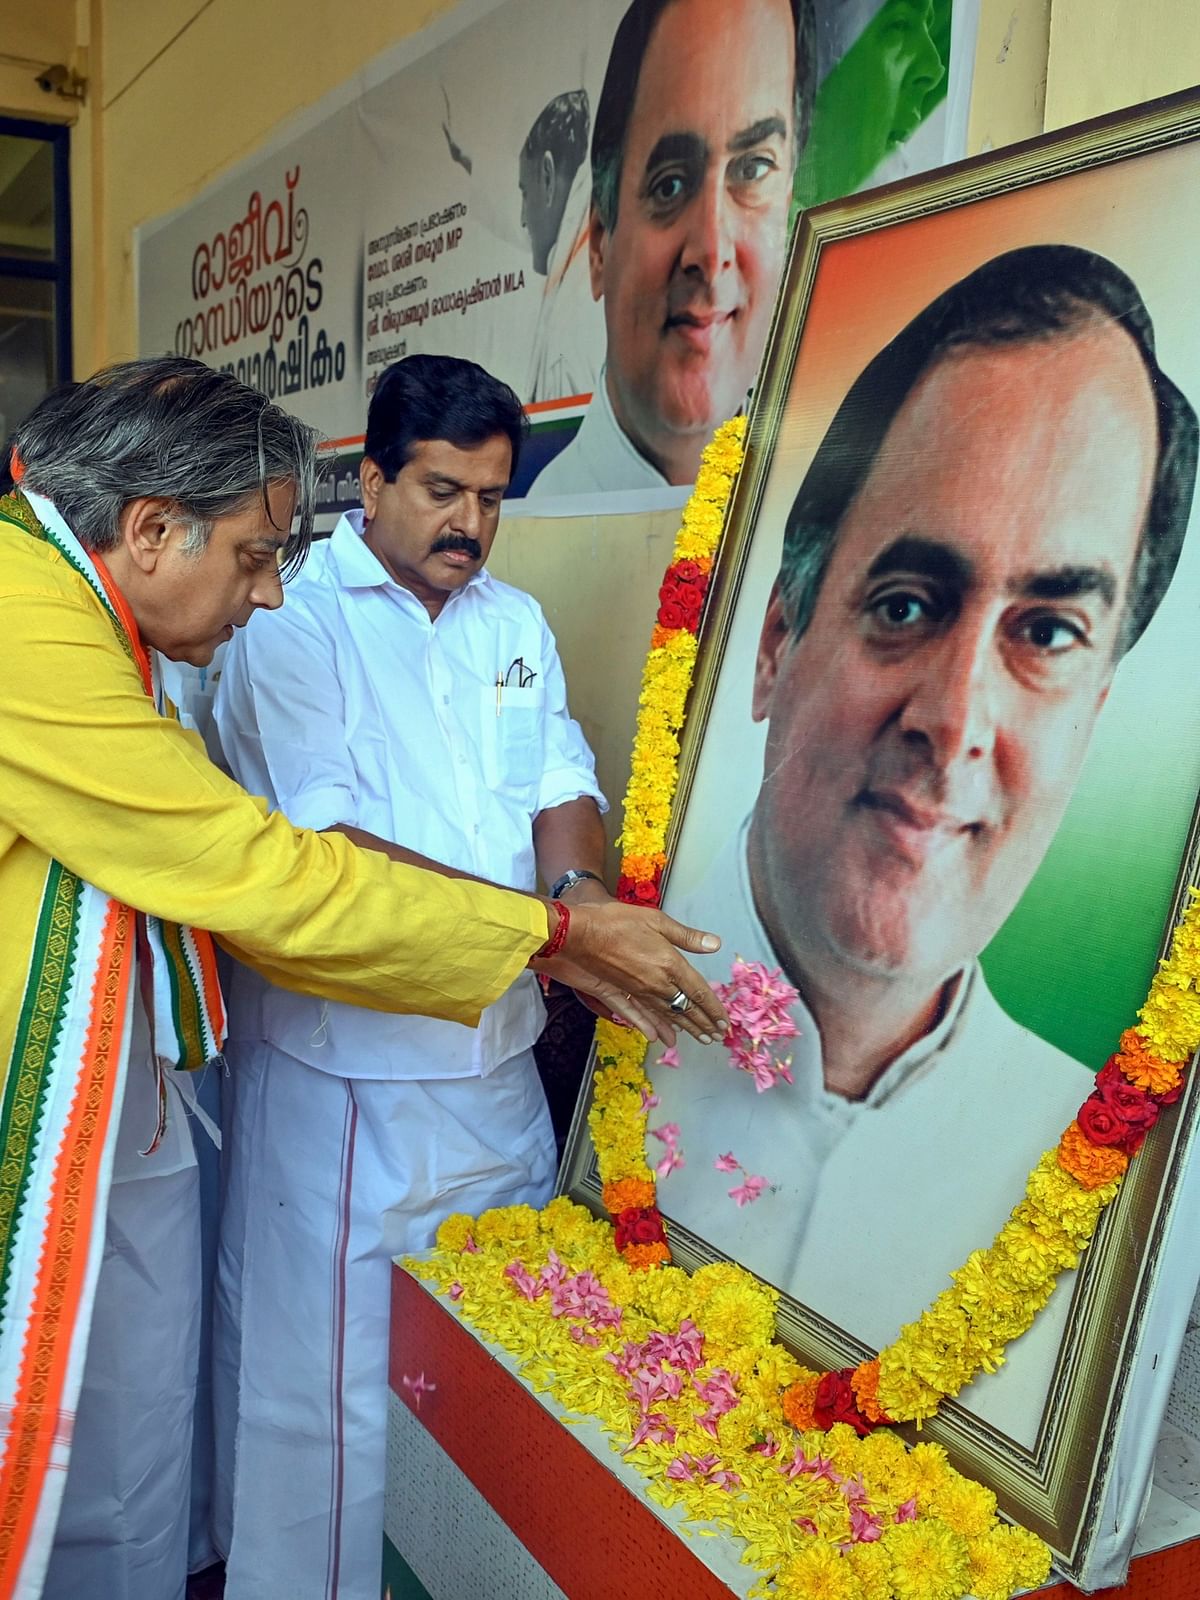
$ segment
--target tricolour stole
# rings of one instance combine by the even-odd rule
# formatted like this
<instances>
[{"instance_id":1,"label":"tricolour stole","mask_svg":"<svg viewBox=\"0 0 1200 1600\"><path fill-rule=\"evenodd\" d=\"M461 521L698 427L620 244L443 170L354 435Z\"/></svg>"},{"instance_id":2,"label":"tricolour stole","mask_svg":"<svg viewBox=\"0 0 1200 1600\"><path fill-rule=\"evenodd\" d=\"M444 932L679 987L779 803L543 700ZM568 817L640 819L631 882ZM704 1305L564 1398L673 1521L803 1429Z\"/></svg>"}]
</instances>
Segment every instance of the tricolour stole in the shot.
<instances>
[{"instance_id":1,"label":"tricolour stole","mask_svg":"<svg viewBox=\"0 0 1200 1600\"><path fill-rule=\"evenodd\" d=\"M4 1065L0 1119L0 1597L33 1600L40 1595L61 1501L102 1253L117 1127L128 1066L133 983L139 983L159 1067L196 1068L218 1053L224 1040L224 1014L211 935L144 916L51 860L47 869L11 1057ZM52 545L91 589L108 616L121 647L138 668L147 693L154 694L150 661L120 594L46 502L17 493L0 500L0 521Z\"/></svg>"}]
</instances>

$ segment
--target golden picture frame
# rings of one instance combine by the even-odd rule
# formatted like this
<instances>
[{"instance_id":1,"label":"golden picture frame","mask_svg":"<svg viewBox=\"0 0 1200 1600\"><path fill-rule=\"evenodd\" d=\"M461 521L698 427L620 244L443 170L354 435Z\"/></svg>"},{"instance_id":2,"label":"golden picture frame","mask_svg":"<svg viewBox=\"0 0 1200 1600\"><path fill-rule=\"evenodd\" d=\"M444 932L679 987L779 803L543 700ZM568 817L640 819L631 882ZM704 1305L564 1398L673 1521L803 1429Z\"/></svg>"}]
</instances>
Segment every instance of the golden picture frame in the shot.
<instances>
[{"instance_id":1,"label":"golden picture frame","mask_svg":"<svg viewBox=\"0 0 1200 1600\"><path fill-rule=\"evenodd\" d=\"M664 1177L658 1195L675 1260L688 1267L734 1258L783 1290L778 1332L803 1361L820 1370L856 1365L917 1317L971 1251L987 1248L1043 1150L1051 1149L1145 994L1197 871L1200 739L1200 645L1191 596L1200 593L1200 546L1186 462L1175 459L1174 557L1163 511L1173 388L1192 453L1200 398L1200 331L1189 298L1200 242L1189 199L1200 179L1200 93L1187 92L812 211L799 218L750 419L747 448L711 585L682 748L663 884L664 909L727 940L705 975L725 980L735 954L784 965L804 1004L795 1083L762 1094L686 1048L681 1069L649 1068L663 1116L679 1121L691 1171ZM1063 1572L1087 1589L1121 1580L1149 1481L1154 1444L1200 1270L1180 1222L1200 1193L1193 1161L1198 1093L1192 1082L1147 1140L1088 1252L999 1373L979 1379L923 1427L961 1470L994 1488L1005 1513L1047 1539ZM800 601L774 601L784 529L803 556L806 519L848 460L851 474ZM603 1210L583 1091L559 1186L598 1212ZM736 1207L712 1159L726 1150L769 1180L761 1201ZM878 1027L929 979L931 1009L880 1055ZM966 334L942 317L924 345L904 343L927 307L969 302ZM1009 290L1020 301L1054 301L1047 324L1006 323ZM1139 322L1127 283L1153 326L1150 355L1130 335ZM906 386L878 422L873 407L899 371ZM951 776L952 724L971 780ZM826 478L809 479L828 435Z\"/></svg>"}]
</instances>

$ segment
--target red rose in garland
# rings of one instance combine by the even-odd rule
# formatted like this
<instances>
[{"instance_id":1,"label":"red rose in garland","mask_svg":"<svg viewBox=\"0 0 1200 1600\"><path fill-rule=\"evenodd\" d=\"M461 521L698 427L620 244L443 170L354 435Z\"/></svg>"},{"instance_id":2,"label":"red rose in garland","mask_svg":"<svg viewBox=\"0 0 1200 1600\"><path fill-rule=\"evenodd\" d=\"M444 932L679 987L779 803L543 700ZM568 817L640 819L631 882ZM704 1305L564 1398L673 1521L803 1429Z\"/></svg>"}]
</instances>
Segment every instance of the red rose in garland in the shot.
<instances>
[{"instance_id":1,"label":"red rose in garland","mask_svg":"<svg viewBox=\"0 0 1200 1600\"><path fill-rule=\"evenodd\" d=\"M631 1244L666 1243L662 1217L656 1207L643 1208L633 1208L620 1212L615 1219L615 1241L617 1250L621 1251Z\"/></svg>"},{"instance_id":2,"label":"red rose in garland","mask_svg":"<svg viewBox=\"0 0 1200 1600\"><path fill-rule=\"evenodd\" d=\"M839 1421L849 1424L860 1437L866 1437L873 1429L873 1425L859 1410L851 1383L855 1369L847 1368L824 1374L818 1386L813 1404L813 1416L817 1427L826 1431Z\"/></svg>"}]
</instances>

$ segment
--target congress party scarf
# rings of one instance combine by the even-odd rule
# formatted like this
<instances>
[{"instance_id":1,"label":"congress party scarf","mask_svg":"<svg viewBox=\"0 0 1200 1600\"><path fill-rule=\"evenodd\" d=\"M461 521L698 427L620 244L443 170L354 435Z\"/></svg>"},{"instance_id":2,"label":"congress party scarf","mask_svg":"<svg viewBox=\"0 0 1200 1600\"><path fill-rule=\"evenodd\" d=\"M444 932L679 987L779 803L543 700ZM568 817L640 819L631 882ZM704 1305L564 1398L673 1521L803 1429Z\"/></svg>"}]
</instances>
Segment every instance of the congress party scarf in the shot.
<instances>
[{"instance_id":1,"label":"congress party scarf","mask_svg":"<svg viewBox=\"0 0 1200 1600\"><path fill-rule=\"evenodd\" d=\"M224 1017L211 936L140 914L50 859L47 868L11 1056L4 1066L0 1103L0 1596L31 1600L40 1595L63 1490L102 1248L116 1134L128 1063L132 983L141 988L160 1074L160 1108L165 1108L164 1067L197 1068L221 1050ZM54 547L96 595L149 694L154 692L150 660L124 601L101 564L94 562L58 516L46 527L24 494L0 498L0 520Z\"/></svg>"}]
</instances>

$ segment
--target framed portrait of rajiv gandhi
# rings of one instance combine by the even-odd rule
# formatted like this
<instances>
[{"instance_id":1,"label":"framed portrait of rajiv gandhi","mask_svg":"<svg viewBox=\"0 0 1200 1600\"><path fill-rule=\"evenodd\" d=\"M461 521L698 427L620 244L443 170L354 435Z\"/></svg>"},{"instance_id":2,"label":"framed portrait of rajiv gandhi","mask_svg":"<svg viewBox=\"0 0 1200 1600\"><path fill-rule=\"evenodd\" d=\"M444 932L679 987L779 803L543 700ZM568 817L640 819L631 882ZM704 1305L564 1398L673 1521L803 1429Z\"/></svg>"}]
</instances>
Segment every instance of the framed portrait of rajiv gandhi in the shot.
<instances>
[{"instance_id":1,"label":"framed portrait of rajiv gandhi","mask_svg":"<svg viewBox=\"0 0 1200 1600\"><path fill-rule=\"evenodd\" d=\"M1193 508L1200 401L1200 96L1180 96L806 214L795 236L703 626L663 880L665 910L724 939L705 976L726 982L735 956L777 969L796 992L788 1080L762 1091L717 1048L681 1043L678 1068L647 1058L658 1124L677 1124L678 1164L657 1188L675 1259L689 1266L729 1257L782 1291L780 1334L819 1370L851 1366L892 1341L1005 1222L1042 1151L1053 1148L1140 1006L1195 874L1200 741L1200 537ZM1195 1084L1151 1135L1077 1272L1064 1274L1031 1330L925 1428L1082 1582L1112 1581L1127 1556L1200 1264L1179 1220L1200 1186L1189 1165L1196 1115ZM599 1204L584 1104L577 1118L563 1180L574 1198ZM749 1198L736 1173L763 1179Z\"/></svg>"}]
</instances>

